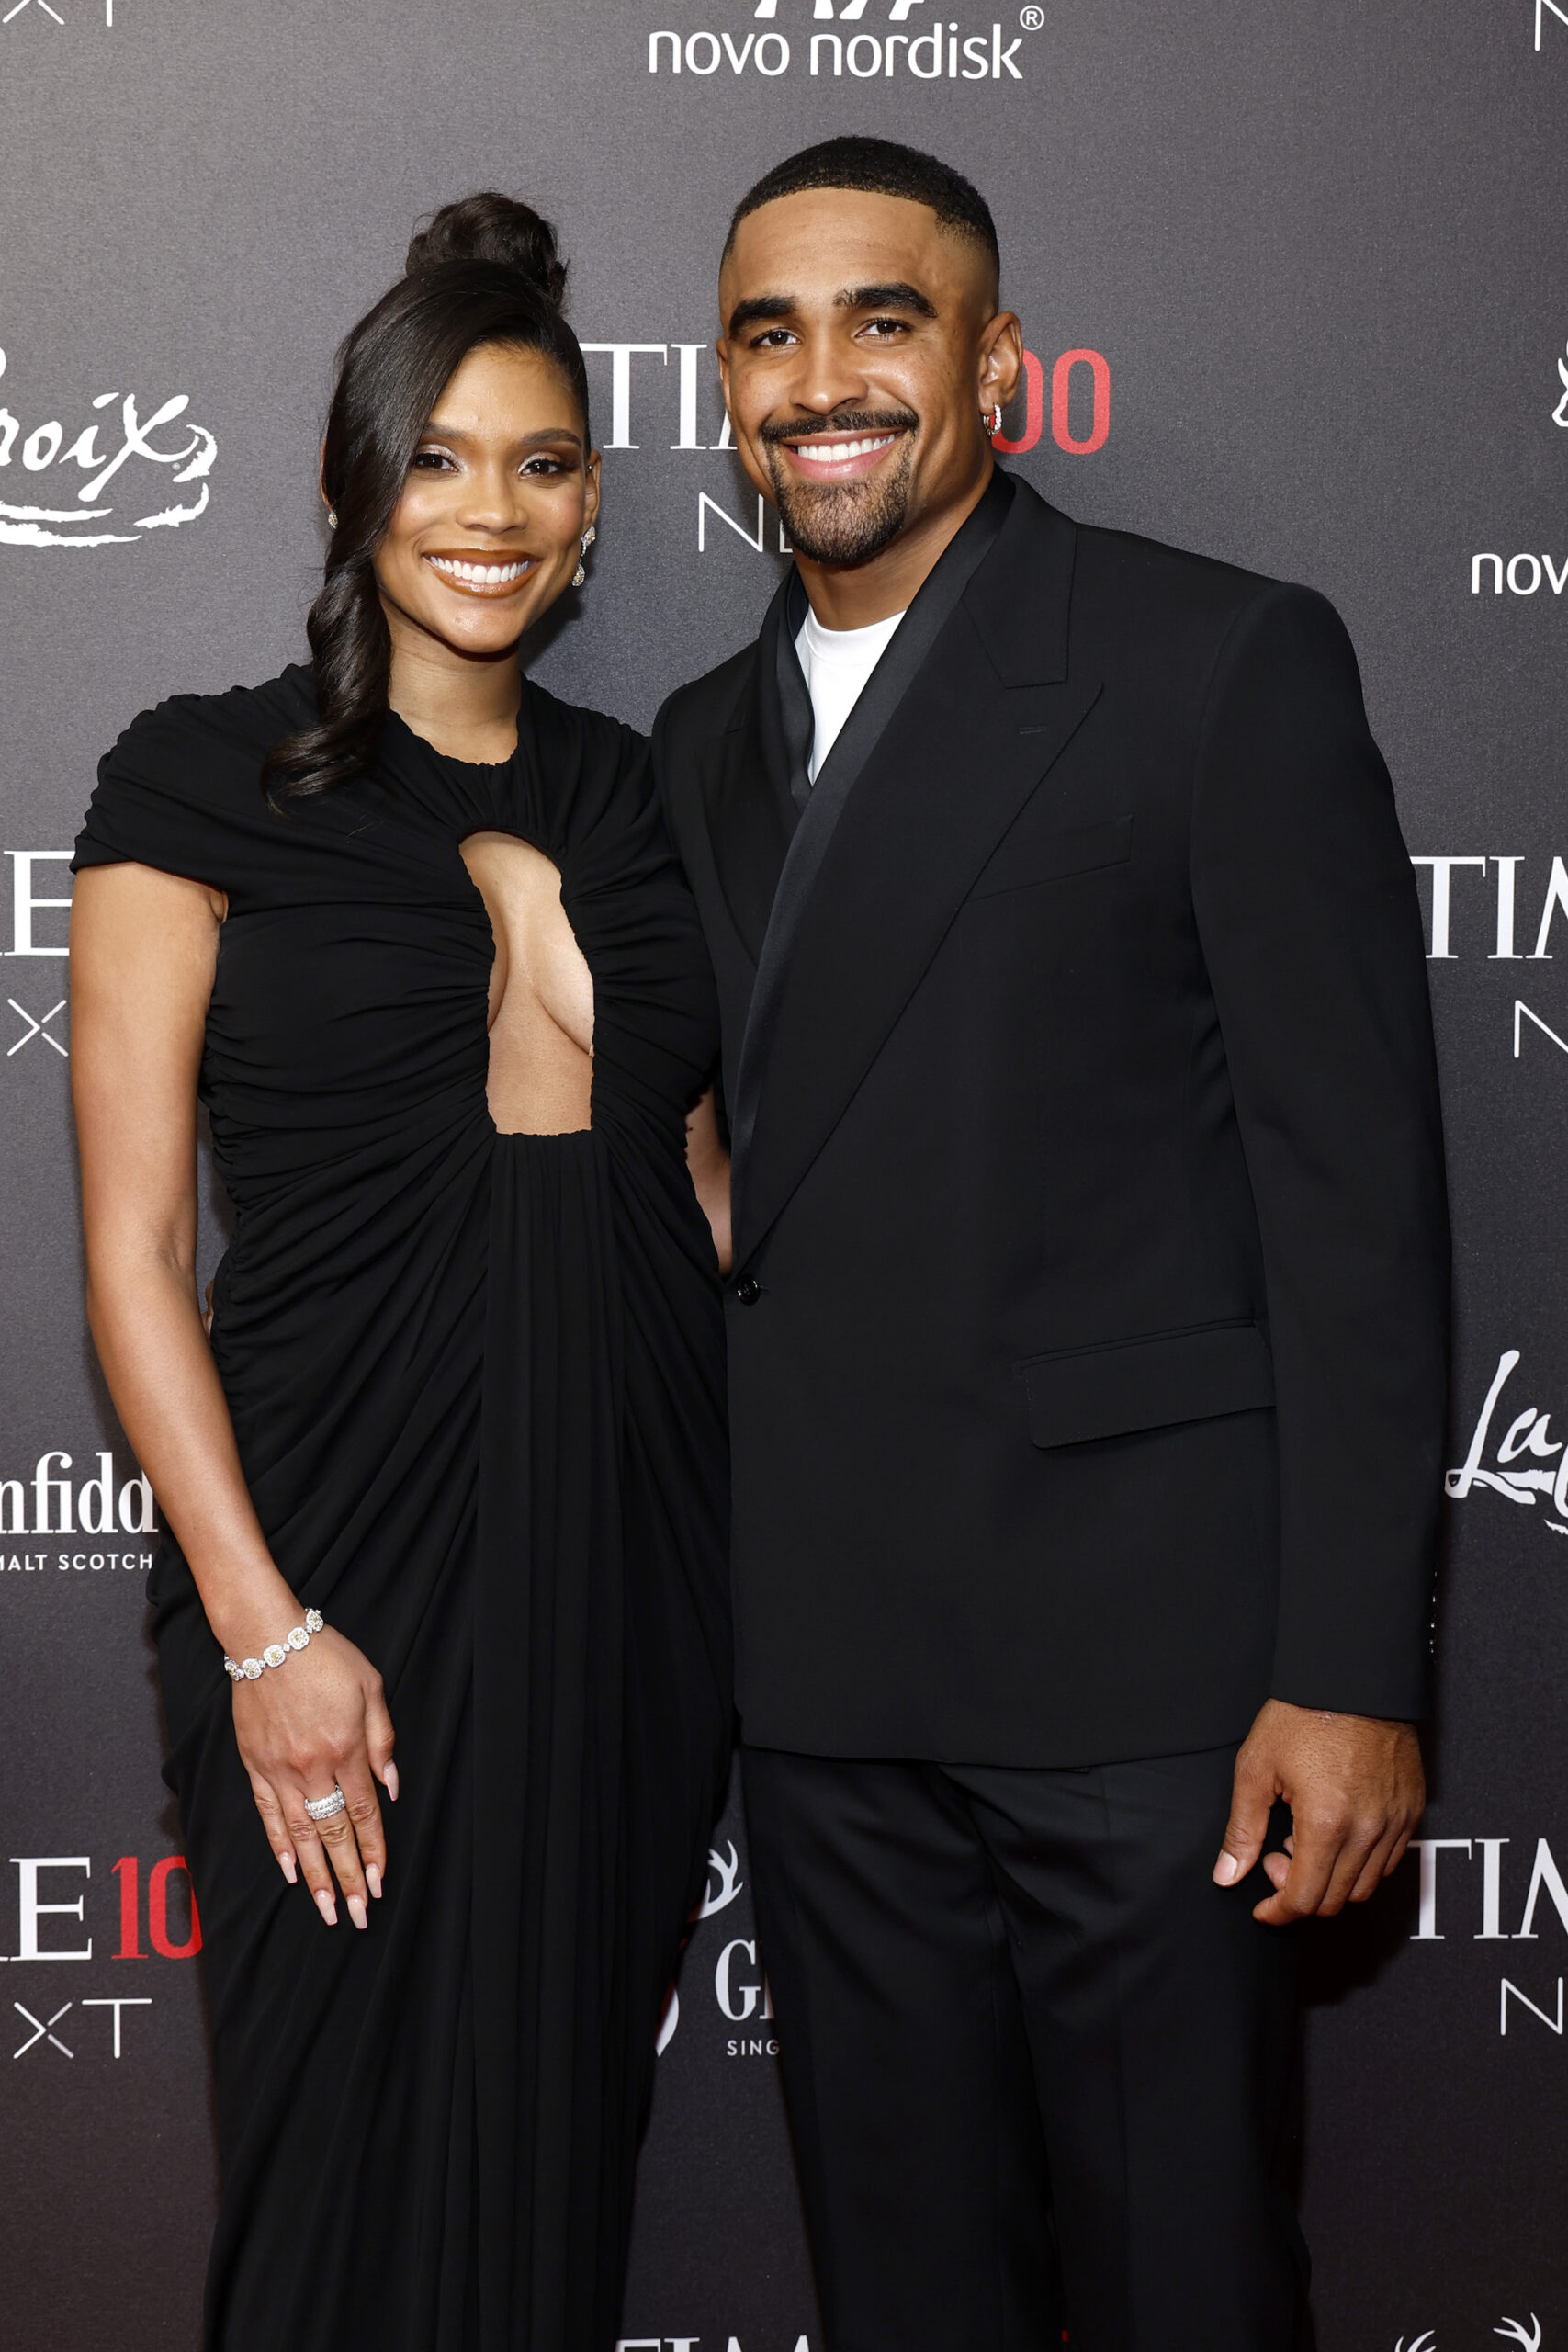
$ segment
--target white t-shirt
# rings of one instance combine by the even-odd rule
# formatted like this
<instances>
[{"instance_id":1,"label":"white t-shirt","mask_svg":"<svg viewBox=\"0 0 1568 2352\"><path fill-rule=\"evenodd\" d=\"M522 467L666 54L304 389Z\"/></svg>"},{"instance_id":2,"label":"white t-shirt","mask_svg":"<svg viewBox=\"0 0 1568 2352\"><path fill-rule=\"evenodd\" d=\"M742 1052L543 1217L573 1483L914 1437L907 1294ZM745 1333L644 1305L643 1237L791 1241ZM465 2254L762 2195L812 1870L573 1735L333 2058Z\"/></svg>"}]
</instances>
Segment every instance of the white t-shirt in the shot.
<instances>
[{"instance_id":1,"label":"white t-shirt","mask_svg":"<svg viewBox=\"0 0 1568 2352\"><path fill-rule=\"evenodd\" d=\"M795 648L813 706L815 724L813 747L808 767L808 779L814 783L872 673L904 616L903 612L862 628L840 631L824 628L810 608L795 639Z\"/></svg>"}]
</instances>

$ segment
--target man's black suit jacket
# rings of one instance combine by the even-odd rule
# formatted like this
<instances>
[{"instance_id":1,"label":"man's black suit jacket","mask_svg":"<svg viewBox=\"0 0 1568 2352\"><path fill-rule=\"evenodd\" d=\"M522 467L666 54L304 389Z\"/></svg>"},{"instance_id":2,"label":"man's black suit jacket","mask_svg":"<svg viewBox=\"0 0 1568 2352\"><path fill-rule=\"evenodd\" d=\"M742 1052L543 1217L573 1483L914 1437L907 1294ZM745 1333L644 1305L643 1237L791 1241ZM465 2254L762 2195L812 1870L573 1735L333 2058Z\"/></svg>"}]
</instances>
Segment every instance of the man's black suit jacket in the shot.
<instances>
[{"instance_id":1,"label":"man's black suit jacket","mask_svg":"<svg viewBox=\"0 0 1568 2352\"><path fill-rule=\"evenodd\" d=\"M762 1049L728 1291L740 1708L750 1742L814 1753L1050 1766L1192 1750L1238 1738L1268 1695L1314 1707L1414 1718L1427 1706L1434 1549L1445 1401L1449 1253L1438 1102L1417 896L1346 629L1322 596L1123 534L1079 526L1018 482L1000 529L857 778L795 926ZM752 646L670 699L655 729L655 764L719 978L725 1095L733 1107L757 967L797 811L761 735L766 704Z\"/></svg>"}]
</instances>

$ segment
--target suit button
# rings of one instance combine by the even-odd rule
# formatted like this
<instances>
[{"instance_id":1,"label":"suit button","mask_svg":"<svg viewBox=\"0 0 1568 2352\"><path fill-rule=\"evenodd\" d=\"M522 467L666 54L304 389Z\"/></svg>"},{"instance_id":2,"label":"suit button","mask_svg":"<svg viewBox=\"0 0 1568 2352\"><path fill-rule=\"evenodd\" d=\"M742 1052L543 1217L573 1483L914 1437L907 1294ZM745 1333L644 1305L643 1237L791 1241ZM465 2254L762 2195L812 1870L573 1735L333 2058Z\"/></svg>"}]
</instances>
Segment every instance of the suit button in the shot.
<instances>
[{"instance_id":1,"label":"suit button","mask_svg":"<svg viewBox=\"0 0 1568 2352\"><path fill-rule=\"evenodd\" d=\"M736 1286L735 1295L739 1303L749 1306L756 1304L761 1294L761 1286L757 1278L751 1276L745 1279Z\"/></svg>"}]
</instances>

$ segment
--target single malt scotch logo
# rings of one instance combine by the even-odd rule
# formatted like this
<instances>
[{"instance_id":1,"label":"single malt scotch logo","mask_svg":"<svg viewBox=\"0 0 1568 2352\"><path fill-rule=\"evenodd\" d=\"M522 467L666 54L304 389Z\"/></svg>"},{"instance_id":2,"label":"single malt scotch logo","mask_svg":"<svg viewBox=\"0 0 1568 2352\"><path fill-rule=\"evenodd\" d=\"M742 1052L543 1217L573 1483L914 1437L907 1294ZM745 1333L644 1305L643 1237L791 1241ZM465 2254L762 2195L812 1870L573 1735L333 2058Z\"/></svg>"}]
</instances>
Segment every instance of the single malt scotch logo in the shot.
<instances>
[{"instance_id":1,"label":"single malt scotch logo","mask_svg":"<svg viewBox=\"0 0 1568 2352\"><path fill-rule=\"evenodd\" d=\"M211 431L189 418L190 395L180 391L157 401L134 391L103 390L79 404L82 413L39 420L17 385L0 384L22 413L0 404L0 544L34 548L67 546L96 548L133 543L149 533L195 521L207 511L209 492L208 480L219 447ZM0 379L6 376L7 356L0 349ZM170 495L198 483L191 496Z\"/></svg>"}]
</instances>

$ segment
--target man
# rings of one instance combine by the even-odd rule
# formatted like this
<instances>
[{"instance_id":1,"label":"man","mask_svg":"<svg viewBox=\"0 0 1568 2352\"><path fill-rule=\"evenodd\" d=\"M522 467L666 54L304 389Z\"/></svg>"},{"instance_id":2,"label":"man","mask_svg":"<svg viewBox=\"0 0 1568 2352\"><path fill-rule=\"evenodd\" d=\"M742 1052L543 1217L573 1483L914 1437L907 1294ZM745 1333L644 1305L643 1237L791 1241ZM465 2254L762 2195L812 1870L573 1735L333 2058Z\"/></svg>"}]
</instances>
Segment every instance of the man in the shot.
<instances>
[{"instance_id":1,"label":"man","mask_svg":"<svg viewBox=\"0 0 1568 2352\"><path fill-rule=\"evenodd\" d=\"M1418 1816L1445 1375L1448 1250L1437 1086L1414 881L1344 628L1321 596L1068 518L996 470L988 446L1022 361L985 201L936 161L875 140L840 139L782 164L739 207L720 270L721 369L738 449L795 550L758 642L671 699L656 730L661 784L718 973L735 1193L728 1304L744 1773L761 1934L830 2352L1031 2352L1063 2339L1096 2352L1284 2352L1304 2327L1305 2256L1281 2178L1293 2047L1293 1921L1367 1897L1398 1860Z\"/></svg>"}]
</instances>

